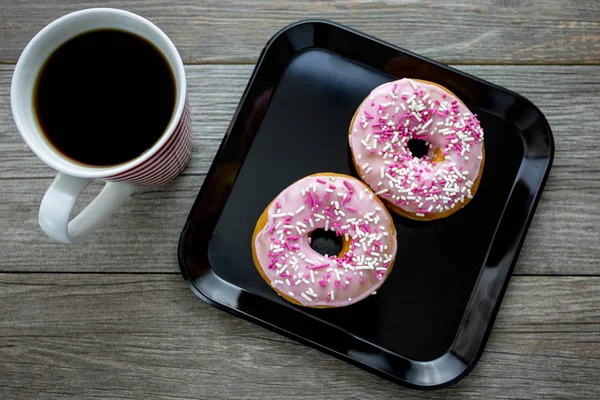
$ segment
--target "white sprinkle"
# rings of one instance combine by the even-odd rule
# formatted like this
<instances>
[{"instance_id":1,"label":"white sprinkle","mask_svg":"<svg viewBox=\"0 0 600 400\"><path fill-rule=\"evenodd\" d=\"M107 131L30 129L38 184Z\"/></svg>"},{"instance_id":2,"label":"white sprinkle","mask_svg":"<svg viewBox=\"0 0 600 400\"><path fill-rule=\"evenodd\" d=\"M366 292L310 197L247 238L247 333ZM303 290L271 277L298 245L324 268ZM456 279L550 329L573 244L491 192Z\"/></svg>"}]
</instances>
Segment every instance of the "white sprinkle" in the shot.
<instances>
[{"instance_id":1,"label":"white sprinkle","mask_svg":"<svg viewBox=\"0 0 600 400\"><path fill-rule=\"evenodd\" d=\"M417 96L413 94L412 96L408 98L406 102L407 104L412 102L416 97Z\"/></svg>"},{"instance_id":2,"label":"white sprinkle","mask_svg":"<svg viewBox=\"0 0 600 400\"><path fill-rule=\"evenodd\" d=\"M476 157L480 160L482 159L482 156L480 156Z\"/></svg>"},{"instance_id":3,"label":"white sprinkle","mask_svg":"<svg viewBox=\"0 0 600 400\"><path fill-rule=\"evenodd\" d=\"M330 293L331 300L334 300L335 299L334 292L335 291L331 290Z\"/></svg>"},{"instance_id":4,"label":"white sprinkle","mask_svg":"<svg viewBox=\"0 0 600 400\"><path fill-rule=\"evenodd\" d=\"M334 268L334 272L336 276L336 278L339 282L340 281L340 277L337 267L335 270Z\"/></svg>"},{"instance_id":5,"label":"white sprinkle","mask_svg":"<svg viewBox=\"0 0 600 400\"><path fill-rule=\"evenodd\" d=\"M289 293L288 291L288 295L291 297L294 297L294 293L290 291Z\"/></svg>"},{"instance_id":6,"label":"white sprinkle","mask_svg":"<svg viewBox=\"0 0 600 400\"><path fill-rule=\"evenodd\" d=\"M318 214L316 213L314 214L316 219L325 219L325 216L322 214Z\"/></svg>"},{"instance_id":7,"label":"white sprinkle","mask_svg":"<svg viewBox=\"0 0 600 400\"><path fill-rule=\"evenodd\" d=\"M300 235L301 237L302 233L301 229L297 226L295 228L298 233L298 235Z\"/></svg>"},{"instance_id":8,"label":"white sprinkle","mask_svg":"<svg viewBox=\"0 0 600 400\"><path fill-rule=\"evenodd\" d=\"M284 217L288 214L284 213L281 213L277 214L272 214L273 219L274 218L279 218Z\"/></svg>"},{"instance_id":9,"label":"white sprinkle","mask_svg":"<svg viewBox=\"0 0 600 400\"><path fill-rule=\"evenodd\" d=\"M423 125L422 128L424 130L430 125L433 123L433 119L431 119Z\"/></svg>"},{"instance_id":10,"label":"white sprinkle","mask_svg":"<svg viewBox=\"0 0 600 400\"><path fill-rule=\"evenodd\" d=\"M416 90L418 87L413 80L409 78L408 80L409 82L413 88L414 89Z\"/></svg>"},{"instance_id":11,"label":"white sprinkle","mask_svg":"<svg viewBox=\"0 0 600 400\"><path fill-rule=\"evenodd\" d=\"M306 278L302 278L302 282L304 282L306 284L310 284L310 283Z\"/></svg>"},{"instance_id":12,"label":"white sprinkle","mask_svg":"<svg viewBox=\"0 0 600 400\"><path fill-rule=\"evenodd\" d=\"M278 276L279 275L285 271L288 267L288 266L286 263L281 269L277 271ZM278 263L275 264L280 266L282 266Z\"/></svg>"},{"instance_id":13,"label":"white sprinkle","mask_svg":"<svg viewBox=\"0 0 600 400\"><path fill-rule=\"evenodd\" d=\"M295 213L298 214L304 210L305 208L304 204L303 206L299 207L296 211Z\"/></svg>"},{"instance_id":14,"label":"white sprinkle","mask_svg":"<svg viewBox=\"0 0 600 400\"><path fill-rule=\"evenodd\" d=\"M371 172L372 170L372 168L370 167L364 172L367 174Z\"/></svg>"},{"instance_id":15,"label":"white sprinkle","mask_svg":"<svg viewBox=\"0 0 600 400\"><path fill-rule=\"evenodd\" d=\"M358 154L357 157L358 160L361 160L362 159L362 155L360 154Z\"/></svg>"},{"instance_id":16,"label":"white sprinkle","mask_svg":"<svg viewBox=\"0 0 600 400\"><path fill-rule=\"evenodd\" d=\"M326 219L325 228L324 228L326 232L329 228L329 219Z\"/></svg>"},{"instance_id":17,"label":"white sprinkle","mask_svg":"<svg viewBox=\"0 0 600 400\"><path fill-rule=\"evenodd\" d=\"M301 296L305 299L310 302L312 302L312 299L307 295L303 292L302 294L301 292Z\"/></svg>"},{"instance_id":18,"label":"white sprinkle","mask_svg":"<svg viewBox=\"0 0 600 400\"><path fill-rule=\"evenodd\" d=\"M308 220L310 226L312 227L310 228L314 228L314 224L312 218L309 218L309 222Z\"/></svg>"},{"instance_id":19,"label":"white sprinkle","mask_svg":"<svg viewBox=\"0 0 600 400\"><path fill-rule=\"evenodd\" d=\"M386 188L384 189L383 189L375 193L376 195L380 195L388 192L390 190Z\"/></svg>"},{"instance_id":20,"label":"white sprinkle","mask_svg":"<svg viewBox=\"0 0 600 400\"><path fill-rule=\"evenodd\" d=\"M330 193L334 193L334 190L330 188L326 188L325 190Z\"/></svg>"},{"instance_id":21,"label":"white sprinkle","mask_svg":"<svg viewBox=\"0 0 600 400\"><path fill-rule=\"evenodd\" d=\"M425 215L422 213L416 213L417 216L423 217Z\"/></svg>"},{"instance_id":22,"label":"white sprinkle","mask_svg":"<svg viewBox=\"0 0 600 400\"><path fill-rule=\"evenodd\" d=\"M312 284L313 283L315 282L314 276L314 272L311 268L310 272L310 276Z\"/></svg>"}]
</instances>

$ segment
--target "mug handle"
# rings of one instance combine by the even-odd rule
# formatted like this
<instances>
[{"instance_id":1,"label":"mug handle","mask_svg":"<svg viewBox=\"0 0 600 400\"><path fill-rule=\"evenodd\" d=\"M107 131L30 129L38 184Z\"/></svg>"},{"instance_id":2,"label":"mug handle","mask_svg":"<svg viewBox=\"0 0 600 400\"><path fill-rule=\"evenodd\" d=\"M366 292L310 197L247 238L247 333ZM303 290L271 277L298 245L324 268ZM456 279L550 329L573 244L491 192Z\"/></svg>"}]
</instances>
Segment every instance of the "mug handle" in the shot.
<instances>
[{"instance_id":1,"label":"mug handle","mask_svg":"<svg viewBox=\"0 0 600 400\"><path fill-rule=\"evenodd\" d=\"M77 198L86 187L95 180L75 177L59 172L45 194L40 206L39 215L39 224L43 231L52 238L62 243L74 243L83 239L89 234L103 225L107 220L130 196L135 190L134 186L124 183L107 182L102 190L94 200L82 211L69 222L69 218Z\"/></svg>"}]
</instances>

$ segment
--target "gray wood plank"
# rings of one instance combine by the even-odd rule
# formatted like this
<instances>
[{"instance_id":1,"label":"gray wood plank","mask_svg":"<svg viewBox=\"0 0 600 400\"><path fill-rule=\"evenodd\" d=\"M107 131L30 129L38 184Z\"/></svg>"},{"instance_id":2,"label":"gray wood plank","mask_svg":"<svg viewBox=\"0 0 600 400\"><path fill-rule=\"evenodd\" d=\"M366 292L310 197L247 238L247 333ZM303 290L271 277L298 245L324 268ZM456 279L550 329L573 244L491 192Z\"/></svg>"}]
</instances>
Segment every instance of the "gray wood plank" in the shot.
<instances>
[{"instance_id":1,"label":"gray wood plank","mask_svg":"<svg viewBox=\"0 0 600 400\"><path fill-rule=\"evenodd\" d=\"M52 179L0 180L0 271L61 271L139 272L178 272L177 255L177 245L182 228L203 180L202 176L187 176L176 180L168 185L158 189L146 189L134 194L129 202L111 218L106 226L81 244L69 246L54 242L42 233L37 223L40 200ZM87 188L80 200L76 212L91 201L101 188L99 183Z\"/></svg>"},{"instance_id":2,"label":"gray wood plank","mask_svg":"<svg viewBox=\"0 0 600 400\"><path fill-rule=\"evenodd\" d=\"M600 123L596 117L597 109L595 100L600 90L600 66L456 66L464 71L522 94L538 106L548 119L554 134L556 145L556 154L552 174L556 185L576 184L578 189L589 188L590 177L595 181L591 187L597 189L600 170L600 163L597 157L597 131ZM187 66L188 91L192 113L195 150L194 157L184 174L202 174L207 172L230 121L254 67L249 65L211 65L207 66ZM12 118L9 95L13 66L0 65L0 152L4 155L0 167L0 177L51 177L55 174L33 155L21 139ZM583 170L589 171L584 175L579 172Z\"/></svg>"},{"instance_id":3,"label":"gray wood plank","mask_svg":"<svg viewBox=\"0 0 600 400\"><path fill-rule=\"evenodd\" d=\"M0 179L0 272L15 271L49 272L53 271L72 272L179 272L176 255L178 238L204 177L197 175L181 176L166 187L140 190L101 230L79 245L66 245L55 243L44 235L38 227L37 216L40 200L52 179ZM592 190L576 196L567 196L566 191L556 189L549 185L543 194L515 269L514 274L599 275L600 251L597 245L600 241L600 215L592 206L594 199ZM98 184L87 189L79 204L87 204L102 187Z\"/></svg>"},{"instance_id":4,"label":"gray wood plank","mask_svg":"<svg viewBox=\"0 0 600 400\"><path fill-rule=\"evenodd\" d=\"M486 350L479 363L469 376L452 388L436 392L419 392L407 390L333 358L205 305L193 295L178 275L33 274L0 274L0 399L85 399L128 398L159 399L281 399L402 399L417 398L430 399L597 398L600 393L600 317L597 307L600 301L600 278L548 277L515 277L511 282Z\"/></svg>"},{"instance_id":5,"label":"gray wood plank","mask_svg":"<svg viewBox=\"0 0 600 400\"><path fill-rule=\"evenodd\" d=\"M79 1L75 0L35 2L19 0L0 2L0 61L14 62L30 38L45 25L63 14L79 9L97 6L123 8L140 14L152 20L172 38L187 63L234 63L255 61L267 40L281 28L296 20L310 18L327 18L346 24L369 34L447 63L503 63L575 64L600 62L600 6L596 0L563 1L545 0L534 1L506 0L463 2L451 2L398 0L378 1L342 0L323 2L306 2L286 0L270 1L266 0L248 1L220 0L192 1L141 1L137 0Z\"/></svg>"},{"instance_id":6,"label":"gray wood plank","mask_svg":"<svg viewBox=\"0 0 600 400\"><path fill-rule=\"evenodd\" d=\"M12 66L0 66L0 152L4 156L0 168L0 216L0 255L0 271L136 271L177 272L175 257L177 237L238 102L253 67L237 66L192 66L188 68L195 137L194 155L185 177L164 188L139 195L86 245L67 247L52 243L42 235L37 226L37 213L39 202L54 173L37 159L20 139L10 115L8 91ZM600 217L592 205L598 204L600 184L600 162L597 156L597 131L599 127L595 102L600 89L600 67L513 67L463 66L465 70L522 93L539 106L549 119L556 141L556 156L552 171L528 235L515 272L523 274L599 274L600 250L597 245L600 241ZM89 257L95 254L110 254L112 257Z\"/></svg>"}]
</instances>

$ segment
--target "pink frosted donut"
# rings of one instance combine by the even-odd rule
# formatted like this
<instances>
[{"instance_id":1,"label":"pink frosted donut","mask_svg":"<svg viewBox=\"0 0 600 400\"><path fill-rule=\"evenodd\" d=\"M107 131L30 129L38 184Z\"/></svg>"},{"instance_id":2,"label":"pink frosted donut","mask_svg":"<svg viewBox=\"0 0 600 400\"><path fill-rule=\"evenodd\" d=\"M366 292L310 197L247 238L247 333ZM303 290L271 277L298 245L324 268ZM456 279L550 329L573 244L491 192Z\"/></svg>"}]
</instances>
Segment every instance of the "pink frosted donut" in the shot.
<instances>
[{"instance_id":1,"label":"pink frosted donut","mask_svg":"<svg viewBox=\"0 0 600 400\"><path fill-rule=\"evenodd\" d=\"M453 94L442 86L430 82L406 79L386 83L374 89L358 108L350 125L349 140L356 170L363 180L394 212L409 218L419 220L431 220L446 217L465 206L475 195L483 169L484 161L483 130L477 117ZM415 154L420 144L423 155Z\"/></svg>"},{"instance_id":2,"label":"pink frosted donut","mask_svg":"<svg viewBox=\"0 0 600 400\"><path fill-rule=\"evenodd\" d=\"M256 267L263 278L280 295L290 302L304 306L318 308L346 306L357 302L375 293L389 274L393 265L397 248L396 231L391 217L382 202L361 181L349 176L327 173L322 173L304 178L294 183L278 195L262 214L257 223L252 242L253 257ZM338 255L321 255L310 247L311 234L320 229L334 231L342 242L342 249Z\"/></svg>"}]
</instances>

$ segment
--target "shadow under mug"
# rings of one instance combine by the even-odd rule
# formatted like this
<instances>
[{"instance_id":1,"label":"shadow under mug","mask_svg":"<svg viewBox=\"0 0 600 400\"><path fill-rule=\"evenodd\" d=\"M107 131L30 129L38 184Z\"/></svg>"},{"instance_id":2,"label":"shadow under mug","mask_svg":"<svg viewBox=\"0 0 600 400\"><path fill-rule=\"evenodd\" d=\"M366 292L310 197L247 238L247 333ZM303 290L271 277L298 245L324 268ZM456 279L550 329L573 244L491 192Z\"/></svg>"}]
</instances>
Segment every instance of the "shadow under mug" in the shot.
<instances>
[{"instance_id":1,"label":"shadow under mug","mask_svg":"<svg viewBox=\"0 0 600 400\"><path fill-rule=\"evenodd\" d=\"M79 11L63 16L43 28L26 46L16 65L11 86L11 103L14 120L23 139L35 154L45 163L59 172L47 191L40 206L39 223L45 234L60 242L69 243L79 241L98 228L127 200L137 186L155 186L164 184L175 178L186 166L190 158L192 146L191 124L186 92L186 83L184 67L180 56L170 39L156 26L149 21L135 14L121 10L104 8L94 8ZM45 62L55 49L70 39L82 33L99 29L117 29L138 35L153 44L166 58L175 78L176 91L175 108L172 119L159 140L138 157L116 166L100 167L80 165L67 158L50 146L38 124L34 109L34 86L38 75ZM69 221L74 204L84 188L94 181L105 181L105 186L95 199L80 213Z\"/></svg>"}]
</instances>

